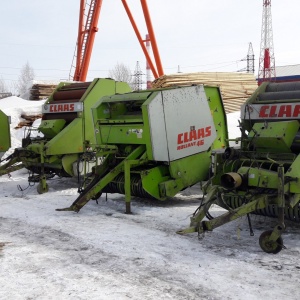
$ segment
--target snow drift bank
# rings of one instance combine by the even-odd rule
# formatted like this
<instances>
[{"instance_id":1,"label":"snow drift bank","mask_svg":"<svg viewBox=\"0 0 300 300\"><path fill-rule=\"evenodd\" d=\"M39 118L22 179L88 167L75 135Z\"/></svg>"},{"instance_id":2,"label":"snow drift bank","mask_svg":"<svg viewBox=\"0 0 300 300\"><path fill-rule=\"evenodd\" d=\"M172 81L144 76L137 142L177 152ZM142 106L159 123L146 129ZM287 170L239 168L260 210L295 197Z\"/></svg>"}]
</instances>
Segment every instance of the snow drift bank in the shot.
<instances>
[{"instance_id":1,"label":"snow drift bank","mask_svg":"<svg viewBox=\"0 0 300 300\"><path fill-rule=\"evenodd\" d=\"M14 149L21 146L21 141L24 135L25 128L15 129L19 122L24 121L20 116L24 114L31 115L36 115L41 114L42 110L42 106L46 100L39 101L35 101L25 100L19 97L14 96L8 97L0 100L0 109L7 115L11 117L11 142L12 146L10 150L8 151L7 155L12 153ZM38 126L38 122L36 122L34 126Z\"/></svg>"}]
</instances>

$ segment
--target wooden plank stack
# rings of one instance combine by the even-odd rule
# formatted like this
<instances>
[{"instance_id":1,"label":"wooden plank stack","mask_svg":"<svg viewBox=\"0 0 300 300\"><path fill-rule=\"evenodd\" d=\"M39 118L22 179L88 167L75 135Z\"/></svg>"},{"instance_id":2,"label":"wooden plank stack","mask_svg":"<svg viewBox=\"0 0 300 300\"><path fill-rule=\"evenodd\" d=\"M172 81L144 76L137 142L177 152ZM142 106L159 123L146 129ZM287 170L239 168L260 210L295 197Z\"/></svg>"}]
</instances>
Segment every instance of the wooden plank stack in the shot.
<instances>
[{"instance_id":1,"label":"wooden plank stack","mask_svg":"<svg viewBox=\"0 0 300 300\"><path fill-rule=\"evenodd\" d=\"M42 118L42 114L29 115L25 114L21 114L21 118L24 119L23 121L19 122L17 126L15 127L14 128L14 129L18 129L23 127L25 126L27 127L32 126L33 122L38 119Z\"/></svg>"},{"instance_id":2,"label":"wooden plank stack","mask_svg":"<svg viewBox=\"0 0 300 300\"><path fill-rule=\"evenodd\" d=\"M254 75L249 73L218 72L200 72L196 73L180 73L162 76L158 78L152 82L152 88L157 88L181 86L188 86L194 84L201 84L215 86L219 86L220 88L226 113L234 112L239 111L241 106L253 93L257 88L257 82Z\"/></svg>"},{"instance_id":3,"label":"wooden plank stack","mask_svg":"<svg viewBox=\"0 0 300 300\"><path fill-rule=\"evenodd\" d=\"M29 91L30 95L29 96L29 100L40 100L48 98L50 96L57 86L57 84L50 84L40 83L36 83L32 85Z\"/></svg>"}]
</instances>

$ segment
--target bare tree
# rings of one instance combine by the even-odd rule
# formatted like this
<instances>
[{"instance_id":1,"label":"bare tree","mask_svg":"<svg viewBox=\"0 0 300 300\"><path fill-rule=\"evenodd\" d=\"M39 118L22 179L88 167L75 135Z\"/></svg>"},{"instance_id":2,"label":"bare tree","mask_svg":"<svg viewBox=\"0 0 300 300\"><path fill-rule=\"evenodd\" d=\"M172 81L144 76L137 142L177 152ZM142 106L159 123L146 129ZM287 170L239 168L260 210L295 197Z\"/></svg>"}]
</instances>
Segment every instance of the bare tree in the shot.
<instances>
[{"instance_id":1,"label":"bare tree","mask_svg":"<svg viewBox=\"0 0 300 300\"><path fill-rule=\"evenodd\" d=\"M6 86L3 80L0 78L0 92L2 92L0 93L7 92Z\"/></svg>"},{"instance_id":2,"label":"bare tree","mask_svg":"<svg viewBox=\"0 0 300 300\"><path fill-rule=\"evenodd\" d=\"M18 92L20 95L26 93L27 91L29 82L33 80L34 78L35 77L33 68L30 66L28 62L22 67L21 72L21 73L18 80L17 87Z\"/></svg>"},{"instance_id":3,"label":"bare tree","mask_svg":"<svg viewBox=\"0 0 300 300\"><path fill-rule=\"evenodd\" d=\"M132 87L133 80L131 72L129 67L128 67L122 63L117 63L114 68L115 69L109 70L109 77L114 79L118 81L121 81L126 82Z\"/></svg>"}]
</instances>

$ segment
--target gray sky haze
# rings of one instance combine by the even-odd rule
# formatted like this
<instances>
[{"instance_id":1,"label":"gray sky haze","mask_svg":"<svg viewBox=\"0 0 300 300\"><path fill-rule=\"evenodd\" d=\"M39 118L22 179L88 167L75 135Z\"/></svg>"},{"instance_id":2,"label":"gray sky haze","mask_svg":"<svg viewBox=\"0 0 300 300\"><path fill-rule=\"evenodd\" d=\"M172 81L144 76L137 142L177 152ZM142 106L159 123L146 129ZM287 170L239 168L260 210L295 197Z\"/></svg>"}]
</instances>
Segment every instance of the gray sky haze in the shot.
<instances>
[{"instance_id":1,"label":"gray sky haze","mask_svg":"<svg viewBox=\"0 0 300 300\"><path fill-rule=\"evenodd\" d=\"M252 43L255 56L255 75L258 71L258 63L260 48L263 0L147 0L165 74L177 73L179 65L181 72L210 72L236 71L246 67L246 62L241 60L246 57L249 43ZM34 70L37 80L61 80L68 79L76 43L77 35L79 8L79 0L35 0L27 1L12 0L1 3L0 77L8 87L18 80L21 68L28 62ZM138 60L141 67L145 72L145 58L120 0L104 0L102 7L87 80L91 80L96 77L107 77L109 72L118 62L126 65L133 71ZM296 0L272 0L272 17L275 60L276 65L300 64L299 51L300 42L296 34L300 26L300 20L298 16L300 9L300 2ZM136 0L127 0L143 37L147 33L140 2Z\"/></svg>"}]
</instances>

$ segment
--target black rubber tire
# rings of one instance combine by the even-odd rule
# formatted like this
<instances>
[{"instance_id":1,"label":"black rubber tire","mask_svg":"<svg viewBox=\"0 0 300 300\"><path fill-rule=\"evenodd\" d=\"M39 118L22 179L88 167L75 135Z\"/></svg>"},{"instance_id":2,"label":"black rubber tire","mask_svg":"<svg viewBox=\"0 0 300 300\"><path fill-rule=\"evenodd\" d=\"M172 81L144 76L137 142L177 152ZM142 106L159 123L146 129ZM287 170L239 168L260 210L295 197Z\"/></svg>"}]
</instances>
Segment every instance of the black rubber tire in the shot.
<instances>
[{"instance_id":1,"label":"black rubber tire","mask_svg":"<svg viewBox=\"0 0 300 300\"><path fill-rule=\"evenodd\" d=\"M278 253L283 249L283 241L282 237L279 237L275 242L269 241L269 239L273 231L271 230L270 230L263 232L260 236L259 240L259 244L263 251L267 253L277 254Z\"/></svg>"}]
</instances>

